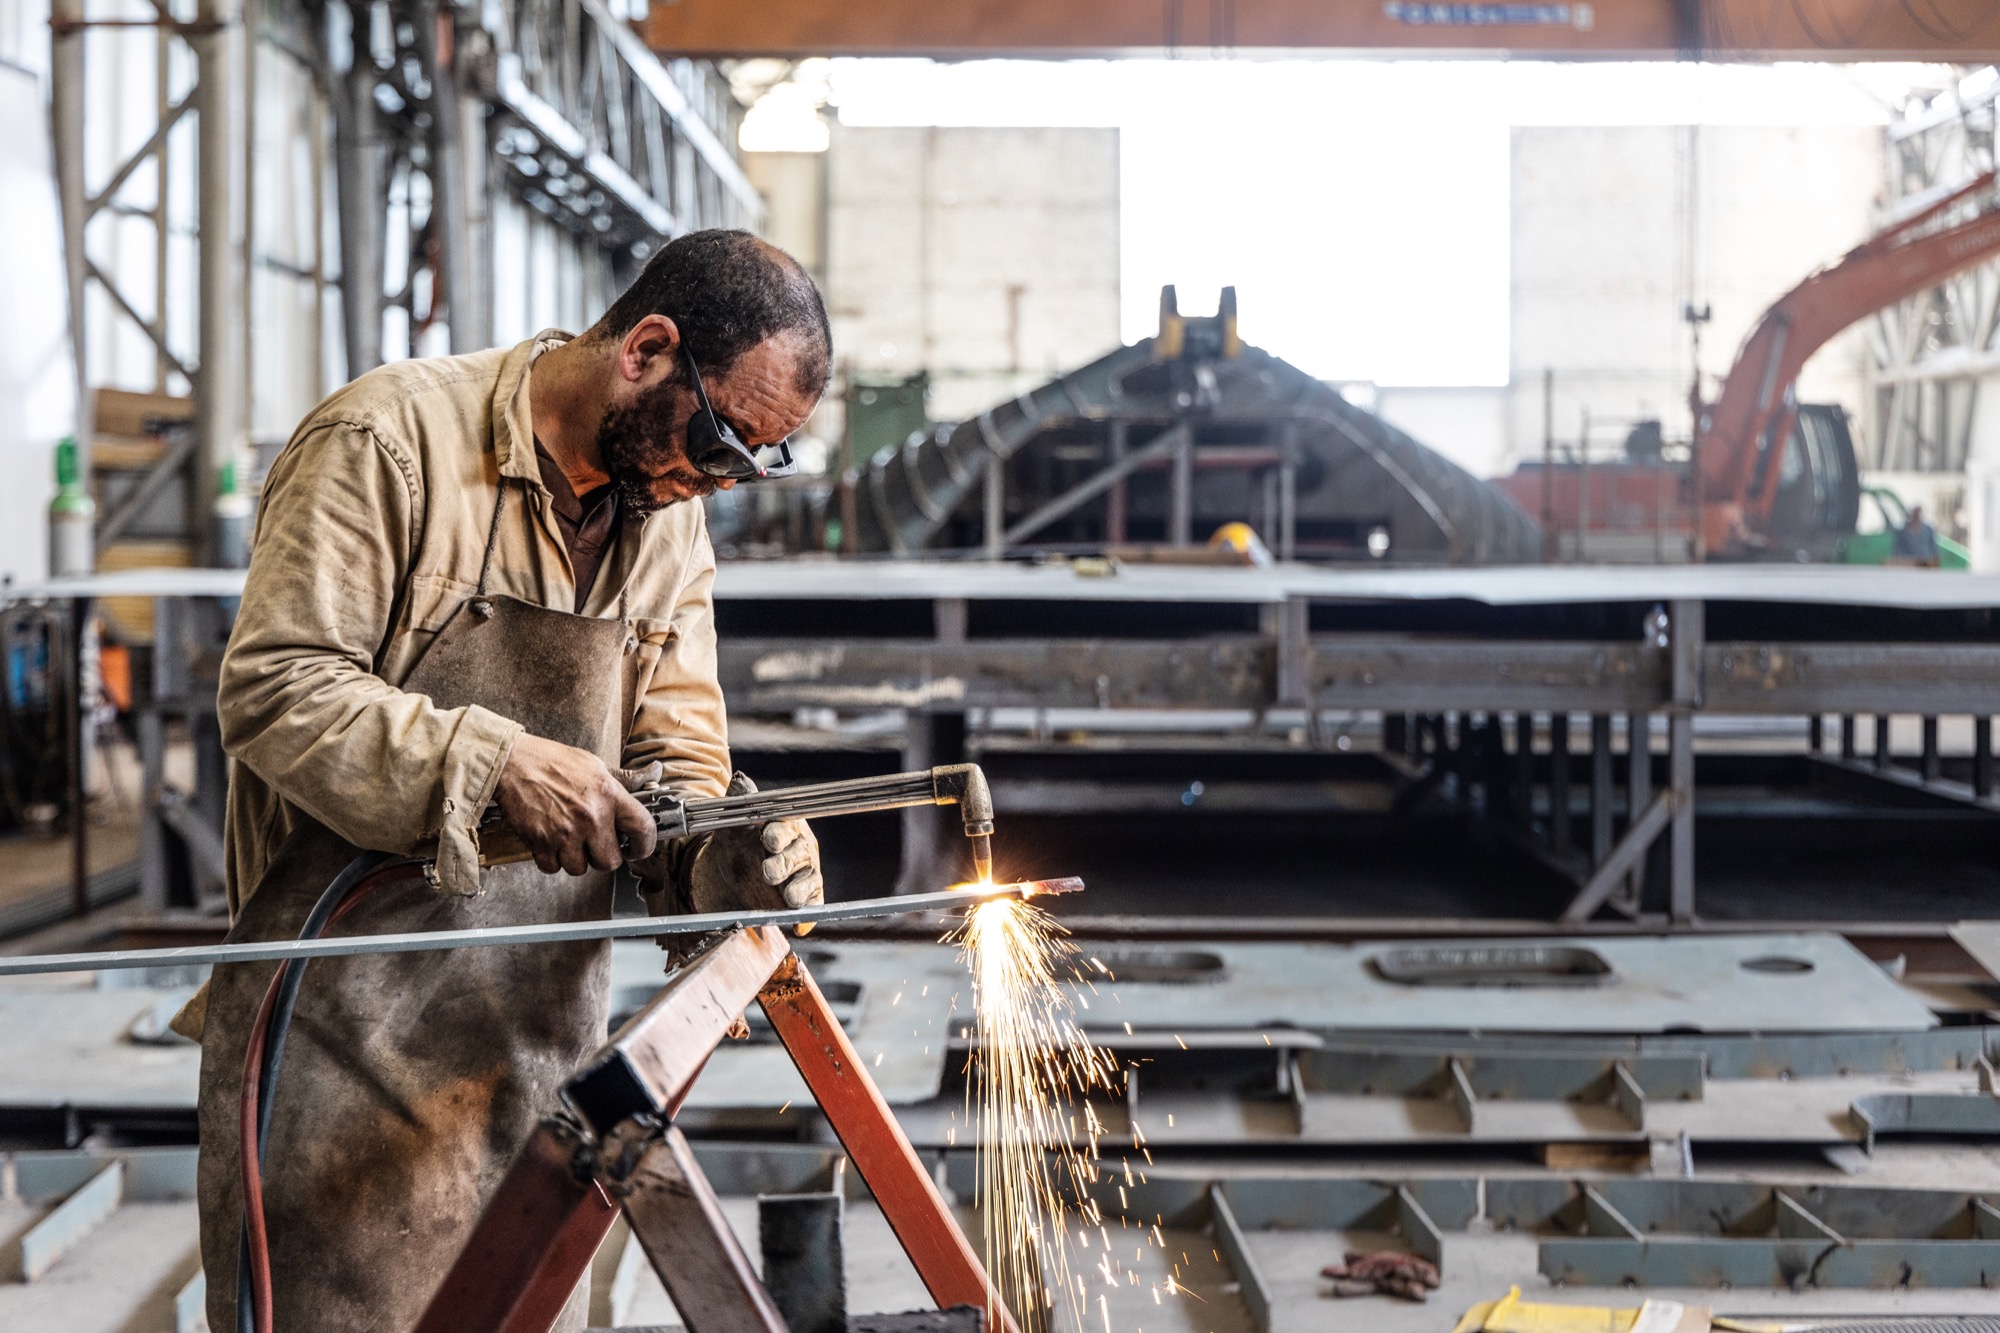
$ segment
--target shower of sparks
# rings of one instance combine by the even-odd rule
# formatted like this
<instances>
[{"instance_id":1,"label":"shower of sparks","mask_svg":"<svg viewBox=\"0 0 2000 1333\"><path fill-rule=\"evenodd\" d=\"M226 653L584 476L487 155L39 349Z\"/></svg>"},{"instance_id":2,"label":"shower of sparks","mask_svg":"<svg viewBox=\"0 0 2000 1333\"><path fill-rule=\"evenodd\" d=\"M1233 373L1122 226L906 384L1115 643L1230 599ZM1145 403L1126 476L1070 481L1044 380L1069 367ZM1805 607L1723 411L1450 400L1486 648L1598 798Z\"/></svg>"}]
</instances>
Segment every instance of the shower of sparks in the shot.
<instances>
[{"instance_id":1,"label":"shower of sparks","mask_svg":"<svg viewBox=\"0 0 2000 1333\"><path fill-rule=\"evenodd\" d=\"M1053 917L1024 900L1000 897L975 906L953 936L972 971L975 1042L969 1068L968 1115L976 1130L978 1194L984 1220L986 1269L1025 1331L1046 1329L1058 1298L1070 1306L1070 1328L1081 1327L1088 1303L1083 1272L1071 1269L1068 1251L1081 1224L1102 1230L1104 1216L1088 1189L1098 1178L1100 1122L1088 1098L1093 1091L1111 1095L1118 1085L1116 1063L1090 1043L1076 1023L1065 981L1078 975L1077 952Z\"/></svg>"}]
</instances>

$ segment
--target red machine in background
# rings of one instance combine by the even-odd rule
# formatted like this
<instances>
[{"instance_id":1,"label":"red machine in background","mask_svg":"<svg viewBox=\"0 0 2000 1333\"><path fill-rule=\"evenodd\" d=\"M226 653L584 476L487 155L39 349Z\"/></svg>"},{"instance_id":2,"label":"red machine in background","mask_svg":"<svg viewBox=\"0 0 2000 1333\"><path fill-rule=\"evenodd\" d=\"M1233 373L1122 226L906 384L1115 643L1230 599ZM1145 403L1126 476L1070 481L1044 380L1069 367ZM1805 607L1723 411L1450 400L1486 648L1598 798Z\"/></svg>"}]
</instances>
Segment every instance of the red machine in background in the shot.
<instances>
[{"instance_id":1,"label":"red machine in background","mask_svg":"<svg viewBox=\"0 0 2000 1333\"><path fill-rule=\"evenodd\" d=\"M1845 412L1837 406L1797 403L1794 384L1804 363L1833 337L1874 311L1909 298L2000 252L2000 200L1994 197L1995 175L1988 171L1868 239L1833 265L1815 272L1767 309L1747 336L1714 402L1692 401L1697 426L1689 464L1663 460L1657 426L1634 430L1623 462L1524 467L1495 483L1554 531L1596 534L1699 531L1702 551L1708 559L1828 558L1854 530L1860 499L1859 469ZM1970 203L1973 215L1951 225L1938 225L1943 217Z\"/></svg>"}]
</instances>

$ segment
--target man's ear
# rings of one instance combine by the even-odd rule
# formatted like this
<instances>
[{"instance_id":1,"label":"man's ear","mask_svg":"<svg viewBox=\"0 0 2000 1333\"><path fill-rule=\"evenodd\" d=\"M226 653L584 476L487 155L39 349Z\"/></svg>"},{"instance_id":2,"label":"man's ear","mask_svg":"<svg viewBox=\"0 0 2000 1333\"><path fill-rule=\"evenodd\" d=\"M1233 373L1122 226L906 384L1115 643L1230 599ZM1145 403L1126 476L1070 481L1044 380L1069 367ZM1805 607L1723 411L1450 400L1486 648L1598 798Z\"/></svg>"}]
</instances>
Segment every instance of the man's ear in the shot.
<instances>
[{"instance_id":1,"label":"man's ear","mask_svg":"<svg viewBox=\"0 0 2000 1333\"><path fill-rule=\"evenodd\" d=\"M625 336L619 347L617 362L620 374L630 382L637 383L659 377L662 364L669 375L680 349L680 333L675 321L664 315L650 314L639 321Z\"/></svg>"}]
</instances>

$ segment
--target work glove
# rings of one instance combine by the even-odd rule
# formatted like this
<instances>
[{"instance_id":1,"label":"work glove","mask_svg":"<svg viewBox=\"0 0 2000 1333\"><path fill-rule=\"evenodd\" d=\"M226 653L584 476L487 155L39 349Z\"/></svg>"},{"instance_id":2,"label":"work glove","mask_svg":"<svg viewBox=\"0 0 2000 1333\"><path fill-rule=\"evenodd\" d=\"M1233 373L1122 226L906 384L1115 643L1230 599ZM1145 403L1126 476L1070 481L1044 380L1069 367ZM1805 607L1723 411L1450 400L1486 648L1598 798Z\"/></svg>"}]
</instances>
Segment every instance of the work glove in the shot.
<instances>
[{"instance_id":1,"label":"work glove","mask_svg":"<svg viewBox=\"0 0 2000 1333\"><path fill-rule=\"evenodd\" d=\"M687 899L692 912L705 913L743 909L770 910L816 906L823 902L823 883L817 839L804 819L787 819L756 826L718 830L696 851L687 875ZM749 776L737 771L732 777L727 795L744 795L757 790Z\"/></svg>"}]
</instances>

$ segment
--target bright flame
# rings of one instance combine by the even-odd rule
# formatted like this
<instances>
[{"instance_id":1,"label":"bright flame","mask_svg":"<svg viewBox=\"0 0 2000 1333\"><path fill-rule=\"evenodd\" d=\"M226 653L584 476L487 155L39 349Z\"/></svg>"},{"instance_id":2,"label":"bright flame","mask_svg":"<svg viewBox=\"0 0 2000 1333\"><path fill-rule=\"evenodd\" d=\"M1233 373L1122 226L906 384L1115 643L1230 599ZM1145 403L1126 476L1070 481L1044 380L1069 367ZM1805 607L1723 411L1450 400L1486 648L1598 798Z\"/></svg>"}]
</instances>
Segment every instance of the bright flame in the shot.
<instances>
[{"instance_id":1,"label":"bright flame","mask_svg":"<svg viewBox=\"0 0 2000 1333\"><path fill-rule=\"evenodd\" d=\"M1023 900L1008 896L974 906L955 935L973 974L976 1045L969 1065L968 1112L977 1130L978 1200L983 1212L987 1272L1025 1330L1045 1327L1058 1292L1075 1308L1071 1327L1080 1327L1084 1309L1083 1285L1069 1265L1072 1200L1078 1200L1083 1222L1099 1227L1104 1220L1087 1187L1095 1175L1099 1121L1087 1101L1083 1107L1089 1142L1087 1153L1075 1147L1073 1102L1094 1090L1112 1091L1116 1062L1091 1044L1076 1024L1064 979L1077 952L1052 916Z\"/></svg>"}]
</instances>

